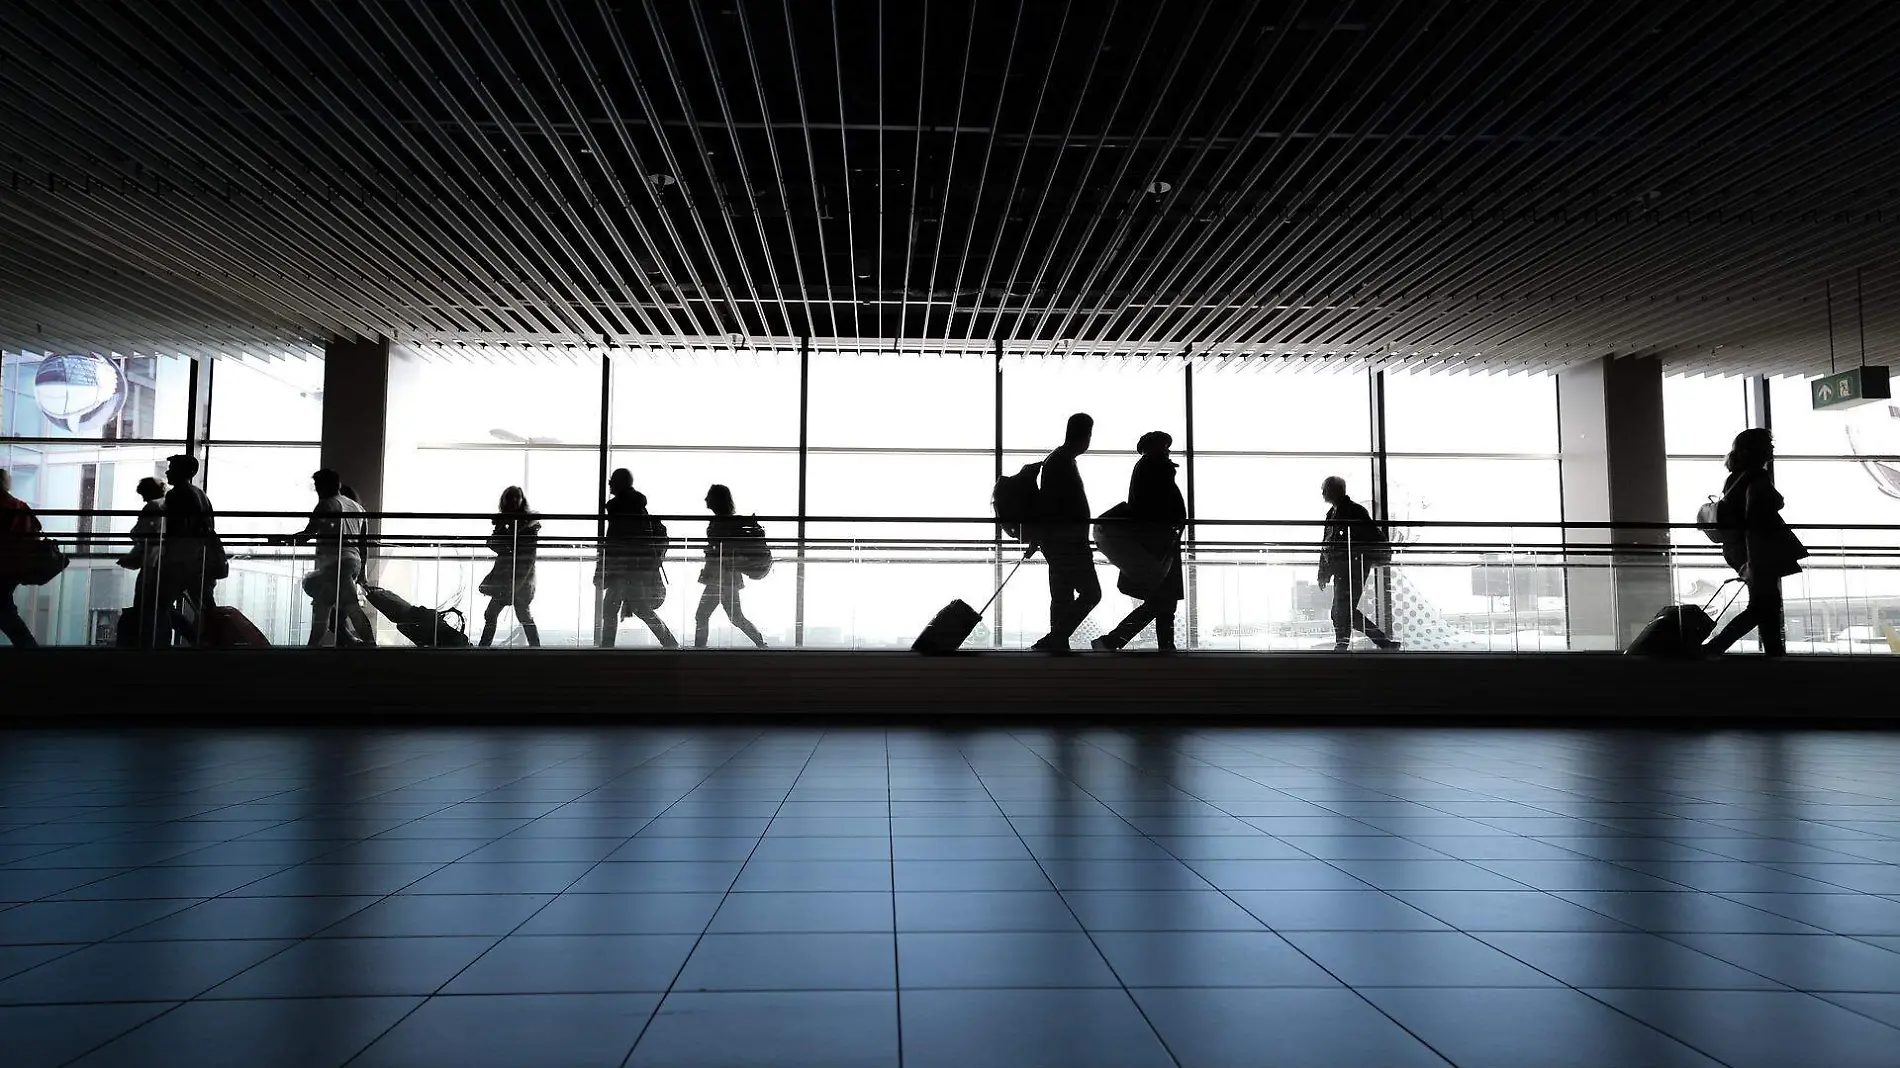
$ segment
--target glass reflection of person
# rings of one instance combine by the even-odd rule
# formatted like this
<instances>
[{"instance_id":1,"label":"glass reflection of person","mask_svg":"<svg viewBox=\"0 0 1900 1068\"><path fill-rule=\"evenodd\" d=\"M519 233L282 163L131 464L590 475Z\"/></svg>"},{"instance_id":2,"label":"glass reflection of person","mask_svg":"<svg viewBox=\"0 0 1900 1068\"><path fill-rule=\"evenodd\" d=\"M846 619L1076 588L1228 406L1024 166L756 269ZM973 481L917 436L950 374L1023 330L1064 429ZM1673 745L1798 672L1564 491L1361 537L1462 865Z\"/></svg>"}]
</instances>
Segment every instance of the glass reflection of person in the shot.
<instances>
[{"instance_id":1,"label":"glass reflection of person","mask_svg":"<svg viewBox=\"0 0 1900 1068\"><path fill-rule=\"evenodd\" d=\"M745 581L736 563L737 553L746 523L736 517L736 507L730 489L723 485L715 484L710 487L704 503L714 515L707 528L704 566L698 580L704 587L695 615L694 648L704 648L707 644L711 617L716 609L723 607L730 622L750 639L757 648L764 649L767 645L759 630L744 615L740 597Z\"/></svg>"},{"instance_id":2,"label":"glass reflection of person","mask_svg":"<svg viewBox=\"0 0 1900 1068\"><path fill-rule=\"evenodd\" d=\"M1760 649L1765 656L1784 656L1786 649L1784 609L1780 580L1801 571L1798 561L1809 554L1780 514L1785 502L1775 487L1769 469L1773 456L1772 434L1766 428L1752 428L1737 435L1724 462L1730 473L1717 504L1717 527L1725 561L1739 573L1747 588L1750 601L1704 647L1705 653L1720 654L1751 629L1757 630Z\"/></svg>"}]
</instances>

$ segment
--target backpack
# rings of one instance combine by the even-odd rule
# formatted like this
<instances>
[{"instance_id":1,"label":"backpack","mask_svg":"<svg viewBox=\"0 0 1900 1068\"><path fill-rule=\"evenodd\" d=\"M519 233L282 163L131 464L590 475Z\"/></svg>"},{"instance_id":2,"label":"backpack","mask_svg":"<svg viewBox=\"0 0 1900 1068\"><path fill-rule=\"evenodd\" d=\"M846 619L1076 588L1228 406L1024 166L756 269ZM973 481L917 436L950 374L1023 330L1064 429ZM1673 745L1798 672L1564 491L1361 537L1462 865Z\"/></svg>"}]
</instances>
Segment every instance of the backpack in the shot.
<instances>
[{"instance_id":1,"label":"backpack","mask_svg":"<svg viewBox=\"0 0 1900 1068\"><path fill-rule=\"evenodd\" d=\"M735 567L744 577L756 580L768 577L773 565L772 553L762 526L754 519L744 521L735 538L727 543L727 551L732 555Z\"/></svg>"},{"instance_id":2,"label":"backpack","mask_svg":"<svg viewBox=\"0 0 1900 1068\"><path fill-rule=\"evenodd\" d=\"M644 521L642 525L640 556L656 564L664 558L668 549L669 535L666 525L659 519L649 515L641 517Z\"/></svg>"},{"instance_id":3,"label":"backpack","mask_svg":"<svg viewBox=\"0 0 1900 1068\"><path fill-rule=\"evenodd\" d=\"M1368 519L1364 527L1370 536L1370 541L1359 554L1366 565L1377 566L1386 565L1392 563L1393 553L1389 528L1386 523L1373 517L1373 508L1367 508Z\"/></svg>"},{"instance_id":4,"label":"backpack","mask_svg":"<svg viewBox=\"0 0 1900 1068\"><path fill-rule=\"evenodd\" d=\"M1026 538L1026 529L1038 516L1039 494L1038 476L1042 467L1041 461L1024 465L1016 474L1000 477L993 488L992 505L999 526L1008 537L1021 539Z\"/></svg>"}]
</instances>

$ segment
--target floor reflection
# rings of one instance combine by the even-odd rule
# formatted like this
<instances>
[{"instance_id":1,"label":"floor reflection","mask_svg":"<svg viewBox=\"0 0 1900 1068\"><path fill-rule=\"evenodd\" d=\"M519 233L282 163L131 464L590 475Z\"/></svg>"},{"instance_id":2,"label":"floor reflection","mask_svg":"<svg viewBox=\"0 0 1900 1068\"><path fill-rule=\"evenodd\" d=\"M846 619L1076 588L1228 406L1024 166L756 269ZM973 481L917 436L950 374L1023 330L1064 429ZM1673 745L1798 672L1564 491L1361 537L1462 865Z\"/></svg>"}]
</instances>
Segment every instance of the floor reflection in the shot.
<instances>
[{"instance_id":1,"label":"floor reflection","mask_svg":"<svg viewBox=\"0 0 1900 1068\"><path fill-rule=\"evenodd\" d=\"M0 1020L9 1066L68 1065L1031 1065L1894 1065L1900 1031L1900 736L1838 733L1676 734L1572 730L1172 729L917 728L11 733L0 748Z\"/></svg>"}]
</instances>

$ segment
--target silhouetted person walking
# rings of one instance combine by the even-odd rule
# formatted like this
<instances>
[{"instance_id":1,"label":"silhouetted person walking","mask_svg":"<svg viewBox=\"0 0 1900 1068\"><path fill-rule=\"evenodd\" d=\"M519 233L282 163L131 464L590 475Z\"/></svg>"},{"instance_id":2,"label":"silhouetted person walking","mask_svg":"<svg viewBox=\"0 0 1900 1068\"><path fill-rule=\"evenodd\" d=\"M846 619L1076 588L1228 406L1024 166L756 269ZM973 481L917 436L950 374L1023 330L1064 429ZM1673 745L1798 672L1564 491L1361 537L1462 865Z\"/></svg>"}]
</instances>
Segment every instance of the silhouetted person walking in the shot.
<instances>
[{"instance_id":1,"label":"silhouetted person walking","mask_svg":"<svg viewBox=\"0 0 1900 1068\"><path fill-rule=\"evenodd\" d=\"M165 484L157 478L147 477L139 481L136 490L144 504L130 532L130 548L117 562L120 567L134 572L134 594L128 622L122 622L116 642L123 646L143 646L151 643L150 635L163 636L171 630L170 620L160 620L156 614L158 595L157 585L162 569L162 535L164 527L164 508Z\"/></svg>"},{"instance_id":2,"label":"silhouetted person walking","mask_svg":"<svg viewBox=\"0 0 1900 1068\"><path fill-rule=\"evenodd\" d=\"M303 584L313 603L308 646L319 646L328 632L334 631L338 647L355 643L373 644L373 625L358 596L358 585L363 575L366 526L363 507L352 497L343 494L341 478L335 470L322 469L312 474L312 484L318 500L305 527L296 533L270 539L273 543L288 545L313 543L316 568Z\"/></svg>"},{"instance_id":3,"label":"silhouetted person walking","mask_svg":"<svg viewBox=\"0 0 1900 1068\"><path fill-rule=\"evenodd\" d=\"M540 643L538 628L530 611L535 592L535 577L540 521L530 509L524 492L519 486L509 486L501 494L487 547L497 555L496 563L478 585L478 591L489 597L479 644L483 647L491 647L502 608L511 606L530 647L538 647Z\"/></svg>"},{"instance_id":4,"label":"silhouetted person walking","mask_svg":"<svg viewBox=\"0 0 1900 1068\"><path fill-rule=\"evenodd\" d=\"M36 648L37 643L20 613L14 598L25 577L42 531L40 522L25 502L13 496L11 474L5 469L0 469L0 631L15 648Z\"/></svg>"},{"instance_id":5,"label":"silhouetted person walking","mask_svg":"<svg viewBox=\"0 0 1900 1068\"><path fill-rule=\"evenodd\" d=\"M1751 629L1757 630L1761 653L1766 656L1780 656L1786 653L1783 597L1779 580L1801 571L1798 561L1809 554L1780 514L1785 501L1773 484L1769 469L1774 454L1770 430L1754 427L1737 434L1725 462L1730 473L1717 506L1717 522L1725 561L1735 568L1747 587L1750 603L1703 646L1706 653L1720 654Z\"/></svg>"},{"instance_id":6,"label":"silhouetted person walking","mask_svg":"<svg viewBox=\"0 0 1900 1068\"><path fill-rule=\"evenodd\" d=\"M664 525L649 515L646 496L634 488L632 473L622 467L610 475L606 528L596 579L601 598L597 646L604 648L615 647L619 620L628 614L642 620L663 648L677 649L679 642L656 612L664 602L667 588L663 565L667 545Z\"/></svg>"},{"instance_id":7,"label":"silhouetted person walking","mask_svg":"<svg viewBox=\"0 0 1900 1068\"><path fill-rule=\"evenodd\" d=\"M1186 504L1174 477L1178 465L1169 458L1172 436L1159 430L1142 435L1137 444L1139 457L1132 471L1123 521L1134 525L1134 533L1145 553L1161 561L1164 570L1159 585L1144 588L1131 582L1127 571L1118 579L1117 588L1123 593L1143 600L1113 631L1095 640L1091 645L1098 650L1120 650L1150 623L1154 623L1157 645L1163 652L1176 649L1175 628L1177 604L1185 597L1181 561L1181 538L1187 519Z\"/></svg>"},{"instance_id":8,"label":"silhouetted person walking","mask_svg":"<svg viewBox=\"0 0 1900 1068\"><path fill-rule=\"evenodd\" d=\"M1390 545L1366 509L1348 496L1344 479L1332 475L1322 482L1322 497L1330 506L1326 517L1318 576L1320 587L1333 583L1331 618L1335 632L1335 650L1349 650L1352 630L1362 631L1380 649L1395 649L1400 647L1358 609L1371 569L1388 562Z\"/></svg>"},{"instance_id":9,"label":"silhouetted person walking","mask_svg":"<svg viewBox=\"0 0 1900 1068\"><path fill-rule=\"evenodd\" d=\"M1069 418L1064 443L1044 459L1037 498L1039 518L1028 551L1042 550L1047 564L1051 603L1049 633L1032 645L1032 650L1048 652L1068 651L1072 635L1102 598L1088 532L1092 515L1076 459L1090 448L1093 424L1091 416L1079 412Z\"/></svg>"},{"instance_id":10,"label":"silhouetted person walking","mask_svg":"<svg viewBox=\"0 0 1900 1068\"><path fill-rule=\"evenodd\" d=\"M736 507L728 487L715 483L709 489L704 505L716 516L708 524L706 535L705 562L699 577L704 589L695 614L695 648L704 648L707 644L710 620L715 609L723 607L731 623L751 640L757 648L766 649L766 643L758 629L743 614L740 595L745 580L737 565L747 522L736 517Z\"/></svg>"},{"instance_id":11,"label":"silhouetted person walking","mask_svg":"<svg viewBox=\"0 0 1900 1068\"><path fill-rule=\"evenodd\" d=\"M207 494L193 483L200 466L196 458L186 454L169 456L166 477L170 487L164 497L164 529L155 619L172 621L187 640L197 645L203 634L205 622L214 606L214 584L228 573L229 562L216 531L215 511ZM180 609L189 606L191 625L185 627ZM152 640L156 642L158 627L150 628Z\"/></svg>"}]
</instances>

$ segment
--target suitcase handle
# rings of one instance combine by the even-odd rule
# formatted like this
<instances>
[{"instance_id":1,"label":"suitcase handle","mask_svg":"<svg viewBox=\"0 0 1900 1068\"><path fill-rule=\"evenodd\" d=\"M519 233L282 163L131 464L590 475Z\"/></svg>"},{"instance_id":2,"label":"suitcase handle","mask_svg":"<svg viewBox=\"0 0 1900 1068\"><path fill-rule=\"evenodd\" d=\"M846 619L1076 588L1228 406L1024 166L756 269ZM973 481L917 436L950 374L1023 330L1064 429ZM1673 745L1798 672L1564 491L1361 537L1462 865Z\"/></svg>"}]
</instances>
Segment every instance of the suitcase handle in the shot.
<instances>
[{"instance_id":1,"label":"suitcase handle","mask_svg":"<svg viewBox=\"0 0 1900 1068\"><path fill-rule=\"evenodd\" d=\"M985 601L976 614L980 617L987 613L988 609L1000 595L1004 588L1031 554L1025 553L1016 563L998 586L989 599Z\"/></svg>"},{"instance_id":2,"label":"suitcase handle","mask_svg":"<svg viewBox=\"0 0 1900 1068\"><path fill-rule=\"evenodd\" d=\"M1726 580L1718 586L1704 606L1703 611L1707 614L1723 589L1732 584L1740 583L1744 580L1737 576ZM1720 612L1712 613L1710 617L1714 619L1719 618L1721 614L1726 612L1740 595L1741 589L1739 588L1731 594L1728 601Z\"/></svg>"}]
</instances>

